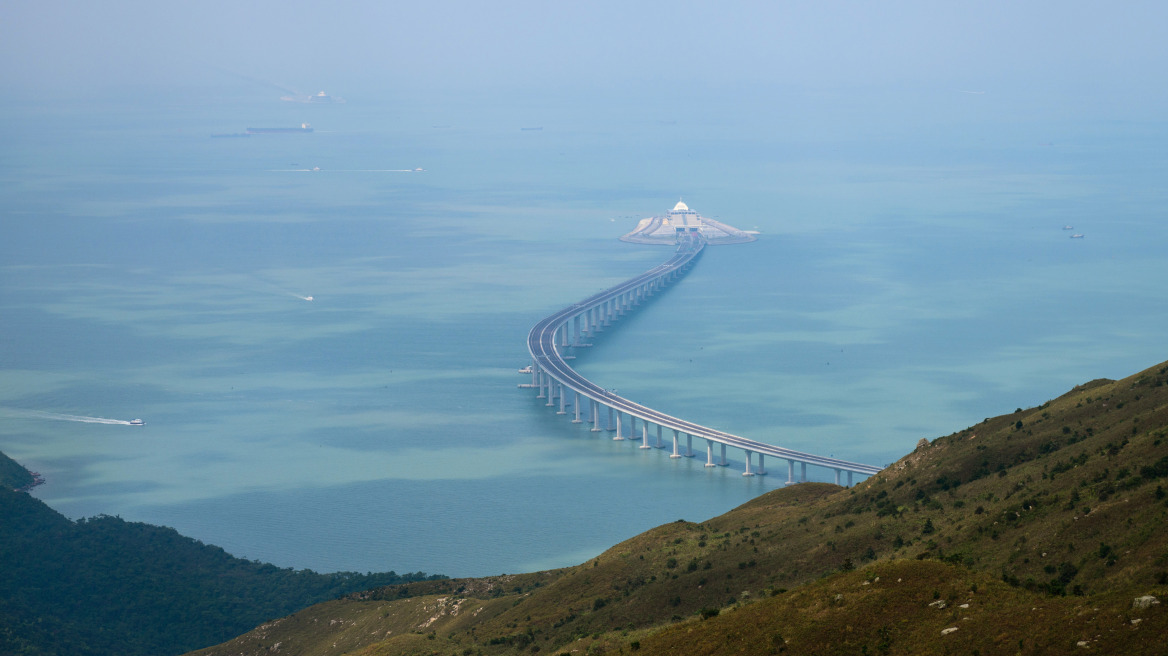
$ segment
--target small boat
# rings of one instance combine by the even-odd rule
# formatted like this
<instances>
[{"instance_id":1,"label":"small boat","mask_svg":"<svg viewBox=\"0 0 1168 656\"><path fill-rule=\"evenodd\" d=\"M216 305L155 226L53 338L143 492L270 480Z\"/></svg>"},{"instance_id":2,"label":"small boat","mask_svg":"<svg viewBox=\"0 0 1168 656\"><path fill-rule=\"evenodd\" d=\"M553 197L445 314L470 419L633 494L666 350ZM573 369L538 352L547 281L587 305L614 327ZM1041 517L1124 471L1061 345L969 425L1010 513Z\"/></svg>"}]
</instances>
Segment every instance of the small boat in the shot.
<instances>
[{"instance_id":1,"label":"small boat","mask_svg":"<svg viewBox=\"0 0 1168 656\"><path fill-rule=\"evenodd\" d=\"M1073 226L1069 225L1065 225L1063 228L1063 230L1073 230Z\"/></svg>"},{"instance_id":2,"label":"small boat","mask_svg":"<svg viewBox=\"0 0 1168 656\"><path fill-rule=\"evenodd\" d=\"M1084 234L1078 233L1070 235L1071 240L1072 239L1079 239L1084 238Z\"/></svg>"},{"instance_id":3,"label":"small boat","mask_svg":"<svg viewBox=\"0 0 1168 656\"><path fill-rule=\"evenodd\" d=\"M141 419L137 418L130 421L128 425L137 426L144 426L145 422Z\"/></svg>"}]
</instances>

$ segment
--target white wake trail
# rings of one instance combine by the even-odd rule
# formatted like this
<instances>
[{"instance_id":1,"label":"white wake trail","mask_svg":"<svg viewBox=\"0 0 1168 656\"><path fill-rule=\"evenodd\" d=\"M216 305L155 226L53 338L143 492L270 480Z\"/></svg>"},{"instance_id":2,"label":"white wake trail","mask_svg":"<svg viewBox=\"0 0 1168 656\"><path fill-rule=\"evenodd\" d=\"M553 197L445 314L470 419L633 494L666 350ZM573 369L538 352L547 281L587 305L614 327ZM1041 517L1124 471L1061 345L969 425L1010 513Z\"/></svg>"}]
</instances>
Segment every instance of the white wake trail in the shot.
<instances>
[{"instance_id":1,"label":"white wake trail","mask_svg":"<svg viewBox=\"0 0 1168 656\"><path fill-rule=\"evenodd\" d=\"M5 408L1 410L6 414L12 416L28 418L78 422L114 425L132 425L130 421L106 418L74 415L31 410L21 410Z\"/></svg>"}]
</instances>

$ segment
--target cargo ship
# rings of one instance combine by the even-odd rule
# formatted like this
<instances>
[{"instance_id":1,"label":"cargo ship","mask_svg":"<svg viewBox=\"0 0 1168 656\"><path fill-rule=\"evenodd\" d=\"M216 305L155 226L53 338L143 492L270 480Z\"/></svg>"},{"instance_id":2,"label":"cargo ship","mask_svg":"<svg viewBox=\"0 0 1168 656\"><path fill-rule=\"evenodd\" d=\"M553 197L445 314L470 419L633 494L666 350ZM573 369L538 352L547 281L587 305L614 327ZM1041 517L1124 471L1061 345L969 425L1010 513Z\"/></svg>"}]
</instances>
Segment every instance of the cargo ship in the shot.
<instances>
[{"instance_id":1,"label":"cargo ship","mask_svg":"<svg viewBox=\"0 0 1168 656\"><path fill-rule=\"evenodd\" d=\"M248 134L262 134L285 133L309 133L313 132L313 128L306 123L302 123L299 127L249 127L245 129Z\"/></svg>"}]
</instances>

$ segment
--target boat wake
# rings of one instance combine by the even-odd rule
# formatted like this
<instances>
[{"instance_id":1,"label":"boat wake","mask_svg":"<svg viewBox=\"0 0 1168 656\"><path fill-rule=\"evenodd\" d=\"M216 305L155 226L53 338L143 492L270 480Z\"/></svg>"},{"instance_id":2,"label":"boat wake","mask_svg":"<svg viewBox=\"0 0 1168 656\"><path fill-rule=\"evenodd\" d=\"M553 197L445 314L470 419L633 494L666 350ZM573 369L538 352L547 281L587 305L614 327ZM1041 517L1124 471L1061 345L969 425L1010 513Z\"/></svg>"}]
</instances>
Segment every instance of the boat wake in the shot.
<instances>
[{"instance_id":1,"label":"boat wake","mask_svg":"<svg viewBox=\"0 0 1168 656\"><path fill-rule=\"evenodd\" d=\"M31 410L23 410L4 408L0 411L9 416L36 419L41 419L115 425L136 425L131 421L98 417L82 416Z\"/></svg>"}]
</instances>

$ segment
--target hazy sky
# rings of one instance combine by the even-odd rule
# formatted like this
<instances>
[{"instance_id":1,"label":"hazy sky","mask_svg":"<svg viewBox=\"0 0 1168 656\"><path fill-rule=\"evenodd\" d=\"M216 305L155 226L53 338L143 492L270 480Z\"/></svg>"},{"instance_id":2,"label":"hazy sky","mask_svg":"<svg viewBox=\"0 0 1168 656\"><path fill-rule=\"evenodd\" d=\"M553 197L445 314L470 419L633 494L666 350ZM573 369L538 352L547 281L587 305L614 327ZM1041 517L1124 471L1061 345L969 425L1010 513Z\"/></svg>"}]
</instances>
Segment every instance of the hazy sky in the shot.
<instances>
[{"instance_id":1,"label":"hazy sky","mask_svg":"<svg viewBox=\"0 0 1168 656\"><path fill-rule=\"evenodd\" d=\"M306 91L323 88L342 96L367 86L455 89L570 89L599 94L641 90L791 87L835 89L853 87L930 88L958 91L1028 90L1091 103L1108 98L1115 106L1164 106L1168 3L1161 1L1111 3L1078 1L1006 2L949 2L930 0L879 2L738 2L725 9L711 2L606 0L574 3L527 0L380 2L231 1L169 2L125 0L8 0L0 3L0 81L16 95L29 90L77 90L134 84L206 85L229 79L225 71Z\"/></svg>"}]
</instances>

